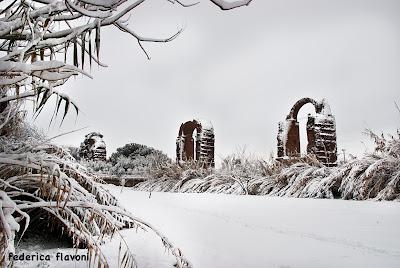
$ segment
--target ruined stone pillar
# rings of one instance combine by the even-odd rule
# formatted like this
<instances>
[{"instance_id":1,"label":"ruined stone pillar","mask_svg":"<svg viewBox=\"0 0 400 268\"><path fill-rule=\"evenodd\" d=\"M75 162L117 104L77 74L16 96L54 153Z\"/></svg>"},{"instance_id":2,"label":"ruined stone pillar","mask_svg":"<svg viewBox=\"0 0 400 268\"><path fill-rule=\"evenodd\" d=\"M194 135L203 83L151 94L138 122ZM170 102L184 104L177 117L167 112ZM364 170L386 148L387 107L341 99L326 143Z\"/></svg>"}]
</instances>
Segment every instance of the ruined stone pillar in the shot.
<instances>
[{"instance_id":1,"label":"ruined stone pillar","mask_svg":"<svg viewBox=\"0 0 400 268\"><path fill-rule=\"evenodd\" d=\"M90 160L99 161L106 161L106 146L101 133L95 132L91 132L93 133L90 133L85 136L85 140L81 143L79 150L79 156L82 158Z\"/></svg>"},{"instance_id":2,"label":"ruined stone pillar","mask_svg":"<svg viewBox=\"0 0 400 268\"><path fill-rule=\"evenodd\" d=\"M299 124L296 119L290 118L286 120L287 132L287 136L285 146L285 154L290 157L299 157L300 155L300 141L299 128Z\"/></svg>"},{"instance_id":3,"label":"ruined stone pillar","mask_svg":"<svg viewBox=\"0 0 400 268\"><path fill-rule=\"evenodd\" d=\"M192 120L194 121L189 121L181 125L179 131L176 146L177 144L177 163L182 164L188 161L194 161L201 166L206 167L214 167L214 144L215 140L213 126L209 123L198 120ZM196 129L196 135L194 140L193 134Z\"/></svg>"},{"instance_id":4,"label":"ruined stone pillar","mask_svg":"<svg viewBox=\"0 0 400 268\"><path fill-rule=\"evenodd\" d=\"M198 160L205 165L208 166L214 167L215 166L214 159L214 152L215 148L214 145L215 139L213 129L203 129L203 130L200 136L199 156Z\"/></svg>"},{"instance_id":5,"label":"ruined stone pillar","mask_svg":"<svg viewBox=\"0 0 400 268\"><path fill-rule=\"evenodd\" d=\"M278 125L277 145L277 154L278 158L283 158L285 155L284 141L285 137L283 125L283 122L279 122Z\"/></svg>"},{"instance_id":6,"label":"ruined stone pillar","mask_svg":"<svg viewBox=\"0 0 400 268\"><path fill-rule=\"evenodd\" d=\"M337 162L337 150L336 133L335 120L332 115L318 115L317 113L315 121L316 121L315 126L319 131L316 131L315 154L317 157L317 159L328 166L336 166Z\"/></svg>"},{"instance_id":7,"label":"ruined stone pillar","mask_svg":"<svg viewBox=\"0 0 400 268\"><path fill-rule=\"evenodd\" d=\"M308 114L307 127L306 125L307 137L307 142L308 140L307 149L307 153L310 154L315 154L316 142L315 123L315 117L310 114Z\"/></svg>"}]
</instances>

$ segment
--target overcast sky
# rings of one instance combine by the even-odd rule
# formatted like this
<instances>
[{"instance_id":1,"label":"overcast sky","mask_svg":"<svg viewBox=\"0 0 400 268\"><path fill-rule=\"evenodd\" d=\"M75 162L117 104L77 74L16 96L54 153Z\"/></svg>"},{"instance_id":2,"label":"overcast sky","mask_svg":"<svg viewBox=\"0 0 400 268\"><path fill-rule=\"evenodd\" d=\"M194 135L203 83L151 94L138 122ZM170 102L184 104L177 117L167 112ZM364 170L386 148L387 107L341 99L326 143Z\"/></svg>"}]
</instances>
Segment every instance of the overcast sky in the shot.
<instances>
[{"instance_id":1,"label":"overcast sky","mask_svg":"<svg viewBox=\"0 0 400 268\"><path fill-rule=\"evenodd\" d=\"M217 158L227 155L245 146L247 152L266 158L272 151L276 152L276 138L278 121L284 120L293 104L302 97L310 97L319 100L326 97L336 118L339 151L344 147L349 153L360 154L365 151L363 130L368 127L377 132L394 133L400 124L400 113L395 109L394 101L400 102L400 0L253 0L250 6L226 12L220 10L205 0L198 5L190 8L185 8L160 0L149 0L131 14L130 27L146 37L166 37L184 26L184 32L175 40L167 44L144 44L152 60L147 60L134 39L114 28L102 30L101 60L107 64L107 68L92 67L93 80L82 77L70 80L64 89L78 104L83 112L77 117L71 112L61 128L56 123L48 129L48 117L53 108L50 104L36 122L51 136L88 125L85 130L57 138L56 143L78 146L87 132L96 131L102 132L108 148L108 155L124 144L131 142L141 143L165 151L170 157L175 158L175 142L180 124L194 118L203 118L211 121L215 129ZM304 127L307 113L313 112L312 105L307 105L299 113L300 122Z\"/></svg>"}]
</instances>

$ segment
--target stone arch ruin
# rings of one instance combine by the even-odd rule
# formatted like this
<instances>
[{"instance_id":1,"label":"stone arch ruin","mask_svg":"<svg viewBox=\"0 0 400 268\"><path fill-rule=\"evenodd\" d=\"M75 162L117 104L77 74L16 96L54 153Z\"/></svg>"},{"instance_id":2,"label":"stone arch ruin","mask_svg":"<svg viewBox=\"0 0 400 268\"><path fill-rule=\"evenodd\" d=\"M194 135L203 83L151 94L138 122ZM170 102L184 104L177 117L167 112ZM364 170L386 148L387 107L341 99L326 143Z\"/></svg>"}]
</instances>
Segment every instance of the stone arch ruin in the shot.
<instances>
[{"instance_id":1,"label":"stone arch ruin","mask_svg":"<svg viewBox=\"0 0 400 268\"><path fill-rule=\"evenodd\" d=\"M106 145L103 139L103 135L101 133L97 132L92 132L86 135L84 140L81 144L79 150L79 156L82 158L90 160L99 161L106 161Z\"/></svg>"},{"instance_id":2,"label":"stone arch ruin","mask_svg":"<svg viewBox=\"0 0 400 268\"><path fill-rule=\"evenodd\" d=\"M335 118L332 114L329 106L325 99L319 102L316 101L310 98L303 98L295 103L285 121L279 123L277 140L278 144L277 149L278 159L282 159L286 157L300 157L300 143L299 124L297 117L299 110L305 105L309 103L313 104L316 114L314 115L308 114L307 127L306 126L308 143L307 146L307 154L314 154L318 160L328 166L335 166L337 162L337 153L336 130Z\"/></svg>"},{"instance_id":3,"label":"stone arch ruin","mask_svg":"<svg viewBox=\"0 0 400 268\"><path fill-rule=\"evenodd\" d=\"M181 124L176 142L176 147L177 163L182 164L188 161L194 161L204 167L214 167L214 145L215 141L214 130L212 124L208 122L204 121L196 120L192 120ZM195 138L193 138L193 135L196 130Z\"/></svg>"}]
</instances>

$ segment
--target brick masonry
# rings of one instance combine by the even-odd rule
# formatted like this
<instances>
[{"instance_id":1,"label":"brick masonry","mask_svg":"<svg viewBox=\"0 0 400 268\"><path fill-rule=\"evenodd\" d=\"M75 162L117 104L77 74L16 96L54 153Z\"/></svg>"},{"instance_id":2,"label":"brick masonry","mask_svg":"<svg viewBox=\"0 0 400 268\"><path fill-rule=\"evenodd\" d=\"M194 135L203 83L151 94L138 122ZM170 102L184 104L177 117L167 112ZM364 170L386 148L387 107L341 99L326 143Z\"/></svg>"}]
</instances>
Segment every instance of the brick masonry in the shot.
<instances>
[{"instance_id":1,"label":"brick masonry","mask_svg":"<svg viewBox=\"0 0 400 268\"><path fill-rule=\"evenodd\" d=\"M215 164L214 159L214 145L215 141L214 130L210 123L204 123L199 120L192 120L181 124L176 142L176 147L177 163L182 164L189 161L194 161L201 166L206 167L214 167ZM196 130L195 138L192 136Z\"/></svg>"},{"instance_id":2,"label":"brick masonry","mask_svg":"<svg viewBox=\"0 0 400 268\"><path fill-rule=\"evenodd\" d=\"M285 122L280 122L278 128L277 145L278 159L291 158L295 158L300 157L300 145L299 124L297 117L299 110L306 104L311 103L315 108L316 113L313 115L309 114L307 122L307 138L308 142L307 147L307 154L314 154L318 160L327 166L336 166L337 162L337 152L336 129L335 119L331 112L330 107L324 98L320 103L310 98L303 98L295 103L287 117Z\"/></svg>"}]
</instances>

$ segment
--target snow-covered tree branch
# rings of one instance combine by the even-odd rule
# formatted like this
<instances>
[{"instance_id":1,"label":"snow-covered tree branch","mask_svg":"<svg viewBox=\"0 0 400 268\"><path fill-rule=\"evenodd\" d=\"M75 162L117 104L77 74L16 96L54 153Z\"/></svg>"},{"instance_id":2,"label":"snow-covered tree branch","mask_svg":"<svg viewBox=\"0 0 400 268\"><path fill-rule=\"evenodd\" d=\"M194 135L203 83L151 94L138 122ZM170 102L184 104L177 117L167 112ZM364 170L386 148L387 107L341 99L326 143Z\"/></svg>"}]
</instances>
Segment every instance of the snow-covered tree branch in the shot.
<instances>
[{"instance_id":1,"label":"snow-covered tree branch","mask_svg":"<svg viewBox=\"0 0 400 268\"><path fill-rule=\"evenodd\" d=\"M142 42L170 42L182 32L171 33L167 38L152 38L139 35L128 24L128 15L146 0L112 0L108 1L100 0L40 0L20 1L10 0L0 3L0 103L16 99L35 96L36 111L40 111L51 95L55 94L58 98L58 109L63 101L67 112L71 103L70 99L57 93L54 88L64 84L71 77L81 73L89 77L88 73L83 70L94 62L103 66L99 59L101 39L101 28L108 26L116 28L128 34L137 40L139 47L148 55L142 46ZM252 0L236 1L211 0L211 2L224 10L230 9L249 4ZM186 8L196 3L184 3L183 1L167 0L172 3L177 3Z\"/></svg>"}]
</instances>

